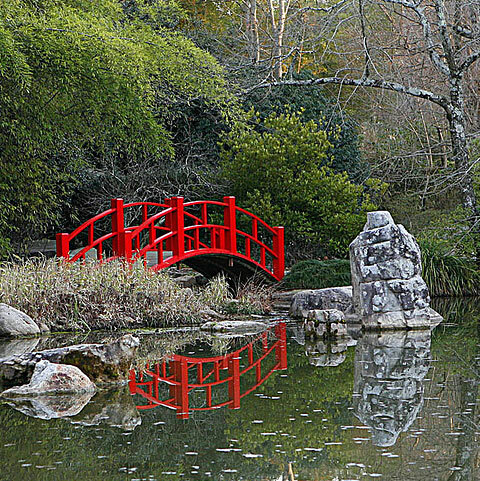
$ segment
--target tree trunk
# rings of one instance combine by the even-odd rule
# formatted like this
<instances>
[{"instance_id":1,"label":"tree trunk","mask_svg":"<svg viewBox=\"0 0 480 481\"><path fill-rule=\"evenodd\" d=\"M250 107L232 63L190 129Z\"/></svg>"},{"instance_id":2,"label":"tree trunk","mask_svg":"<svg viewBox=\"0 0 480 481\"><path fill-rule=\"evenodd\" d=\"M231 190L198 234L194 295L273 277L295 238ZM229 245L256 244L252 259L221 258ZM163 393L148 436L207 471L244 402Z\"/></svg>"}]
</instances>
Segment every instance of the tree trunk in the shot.
<instances>
[{"instance_id":1,"label":"tree trunk","mask_svg":"<svg viewBox=\"0 0 480 481\"><path fill-rule=\"evenodd\" d=\"M451 101L447 112L447 116L451 138L452 154L456 172L455 173L459 178L459 184L461 192L462 205L469 217L469 223L471 227L471 232L475 239L480 240L480 218L473 181L473 174L470 163L468 143L466 132L466 122L461 81L461 77L456 76L452 76L450 80L450 93ZM480 242L477 242L476 251L477 264L480 264Z\"/></svg>"},{"instance_id":2,"label":"tree trunk","mask_svg":"<svg viewBox=\"0 0 480 481\"><path fill-rule=\"evenodd\" d=\"M275 9L273 0L269 0L270 14L271 20L273 43L274 41L272 52L272 60L273 76L276 81L279 81L282 77L283 73L282 64L283 39L285 28L286 17L285 0L279 0L278 13L278 21L276 18L275 13Z\"/></svg>"}]
</instances>

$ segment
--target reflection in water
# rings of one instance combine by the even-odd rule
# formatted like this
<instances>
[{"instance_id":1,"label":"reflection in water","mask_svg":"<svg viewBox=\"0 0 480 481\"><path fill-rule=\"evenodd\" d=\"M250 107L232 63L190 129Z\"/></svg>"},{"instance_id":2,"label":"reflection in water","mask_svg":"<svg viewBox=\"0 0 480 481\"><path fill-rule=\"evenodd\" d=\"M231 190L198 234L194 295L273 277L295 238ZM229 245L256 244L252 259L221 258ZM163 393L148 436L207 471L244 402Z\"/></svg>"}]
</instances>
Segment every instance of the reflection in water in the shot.
<instances>
[{"instance_id":1,"label":"reflection in water","mask_svg":"<svg viewBox=\"0 0 480 481\"><path fill-rule=\"evenodd\" d=\"M103 390L96 393L76 393L61 395L52 395L21 397L11 398L5 403L29 417L46 420L59 419L67 419L73 424L78 424L84 426L97 426L101 424L120 428L130 432L140 425L142 421L130 394L125 388L113 388L108 390Z\"/></svg>"},{"instance_id":2,"label":"reflection in water","mask_svg":"<svg viewBox=\"0 0 480 481\"><path fill-rule=\"evenodd\" d=\"M334 367L339 365L344 362L346 358L346 354L349 344L347 339L339 339L334 341L326 342L322 340L306 341L305 346L305 353L310 364L317 367Z\"/></svg>"},{"instance_id":3,"label":"reflection in water","mask_svg":"<svg viewBox=\"0 0 480 481\"><path fill-rule=\"evenodd\" d=\"M54 395L19 397L9 399L7 404L15 409L30 417L47 420L61 418L71 417L80 413L94 395L94 393L79 393L77 394Z\"/></svg>"},{"instance_id":4,"label":"reflection in water","mask_svg":"<svg viewBox=\"0 0 480 481\"><path fill-rule=\"evenodd\" d=\"M129 388L132 395L138 394L148 403L137 405L138 410L148 409L160 406L168 407L176 410L178 418L188 419L191 411L206 411L226 406L231 409L240 409L240 400L258 387L276 371L287 369L286 323L279 323L275 327L265 331L250 343L227 355L202 358L184 356L176 354L164 361L153 363L149 362L143 371L132 369L129 376Z\"/></svg>"},{"instance_id":5,"label":"reflection in water","mask_svg":"<svg viewBox=\"0 0 480 481\"><path fill-rule=\"evenodd\" d=\"M378 446L390 446L394 445L400 433L407 430L417 417L423 403L423 380L429 370L431 331L408 331L410 332L365 333L356 346L355 355L354 400L354 412L361 421L372 428L372 443Z\"/></svg>"}]
</instances>

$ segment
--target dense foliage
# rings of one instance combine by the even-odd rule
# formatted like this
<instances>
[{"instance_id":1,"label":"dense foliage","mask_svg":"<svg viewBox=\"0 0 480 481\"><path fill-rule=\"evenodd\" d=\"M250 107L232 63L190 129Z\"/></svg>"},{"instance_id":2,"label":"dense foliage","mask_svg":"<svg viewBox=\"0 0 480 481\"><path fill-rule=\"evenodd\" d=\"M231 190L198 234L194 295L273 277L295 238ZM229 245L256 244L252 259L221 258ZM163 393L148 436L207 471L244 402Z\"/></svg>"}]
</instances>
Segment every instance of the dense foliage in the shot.
<instances>
[{"instance_id":1,"label":"dense foliage","mask_svg":"<svg viewBox=\"0 0 480 481\"><path fill-rule=\"evenodd\" d=\"M335 172L347 172L351 180L359 182L369 178L370 170L368 163L363 160L359 147L360 140L357 132L358 124L345 112L341 110L335 100L326 96L324 92L315 87L309 86L300 88L297 86L283 85L267 92L261 89L254 90L248 94L245 102L246 108L254 108L263 119L274 113L301 112L302 121L314 121L322 129L326 131L331 146L329 151L330 165ZM313 79L313 75L307 72L303 72L299 74L295 74L293 78L302 80Z\"/></svg>"},{"instance_id":2,"label":"dense foliage","mask_svg":"<svg viewBox=\"0 0 480 481\"><path fill-rule=\"evenodd\" d=\"M344 286L351 285L350 261L346 260L329 260L321 261L313 259L301 261L292 266L291 270L287 273L282 281L282 285L287 288L294 289L320 289L330 287Z\"/></svg>"},{"instance_id":3,"label":"dense foliage","mask_svg":"<svg viewBox=\"0 0 480 481\"><path fill-rule=\"evenodd\" d=\"M421 240L423 277L429 288L431 296L463 296L480 295L480 274L477 267L471 258L455 254L448 250L446 246L434 240Z\"/></svg>"},{"instance_id":4,"label":"dense foliage","mask_svg":"<svg viewBox=\"0 0 480 481\"><path fill-rule=\"evenodd\" d=\"M56 220L75 186L94 185L100 197L117 193L127 177L137 179L135 190L145 191L157 182L174 158L171 125L194 100L218 111L225 110L227 99L221 68L212 57L170 27L167 18L175 19L175 3L107 0L102 2L55 0L32 2L14 0L0 3L0 107L2 114L0 133L0 235L4 249L9 238L20 238L32 231L43 231ZM159 175L156 180L146 178L145 173Z\"/></svg>"},{"instance_id":5,"label":"dense foliage","mask_svg":"<svg viewBox=\"0 0 480 481\"><path fill-rule=\"evenodd\" d=\"M353 184L345 173L336 173L331 169L329 153L332 146L325 130L320 129L314 121L302 122L297 114L270 114L264 121L259 121L251 111L250 125L238 122L224 140L222 145L223 173L231 183L232 190L241 203L273 225L285 225L288 242L287 247L293 257L301 255L300 245L311 245L327 254L345 256L349 244L358 233L365 221L365 213L375 207L363 187Z\"/></svg>"}]
</instances>

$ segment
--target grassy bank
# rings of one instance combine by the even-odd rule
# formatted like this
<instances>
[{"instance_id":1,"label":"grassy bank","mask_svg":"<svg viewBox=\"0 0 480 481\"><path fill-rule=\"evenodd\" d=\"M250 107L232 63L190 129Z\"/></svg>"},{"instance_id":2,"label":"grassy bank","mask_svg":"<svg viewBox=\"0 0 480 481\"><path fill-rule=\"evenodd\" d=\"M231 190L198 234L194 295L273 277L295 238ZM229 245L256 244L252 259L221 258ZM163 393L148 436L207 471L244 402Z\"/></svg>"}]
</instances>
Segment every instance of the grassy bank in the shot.
<instances>
[{"instance_id":1,"label":"grassy bank","mask_svg":"<svg viewBox=\"0 0 480 481\"><path fill-rule=\"evenodd\" d=\"M422 253L422 275L429 288L431 297L444 296L460 297L463 296L480 296L480 272L472 259L471 259L448 252L447 248L437 243L421 240L420 245Z\"/></svg>"},{"instance_id":2,"label":"grassy bank","mask_svg":"<svg viewBox=\"0 0 480 481\"><path fill-rule=\"evenodd\" d=\"M234 301L225 279L216 277L206 287L196 290L180 288L165 272L154 273L138 263L128 268L122 261L105 263L69 264L53 259L49 260L31 260L20 263L8 263L0 266L0 301L27 313L38 323L43 323L53 331L85 331L97 329L125 329L199 324L206 316L205 311L209 309L219 312L229 312ZM262 311L260 299L253 303L254 296L245 294L236 302L249 307L250 312Z\"/></svg>"}]
</instances>

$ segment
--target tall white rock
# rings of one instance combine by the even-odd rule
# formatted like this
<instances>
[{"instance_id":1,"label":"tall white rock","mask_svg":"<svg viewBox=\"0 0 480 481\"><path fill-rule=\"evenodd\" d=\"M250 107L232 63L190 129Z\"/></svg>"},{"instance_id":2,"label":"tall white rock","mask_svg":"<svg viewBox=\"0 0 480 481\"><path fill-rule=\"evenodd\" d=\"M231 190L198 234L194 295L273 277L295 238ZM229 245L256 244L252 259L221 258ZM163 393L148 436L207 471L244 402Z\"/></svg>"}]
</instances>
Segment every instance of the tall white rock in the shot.
<instances>
[{"instance_id":1,"label":"tall white rock","mask_svg":"<svg viewBox=\"0 0 480 481\"><path fill-rule=\"evenodd\" d=\"M396 225L388 211L375 211L367 214L367 222L363 230L350 245L350 258L352 278L354 311L365 329L388 329L429 328L441 321L441 316L429 307L430 299L427 286L421 276L421 251L415 239L401 224Z\"/></svg>"}]
</instances>

